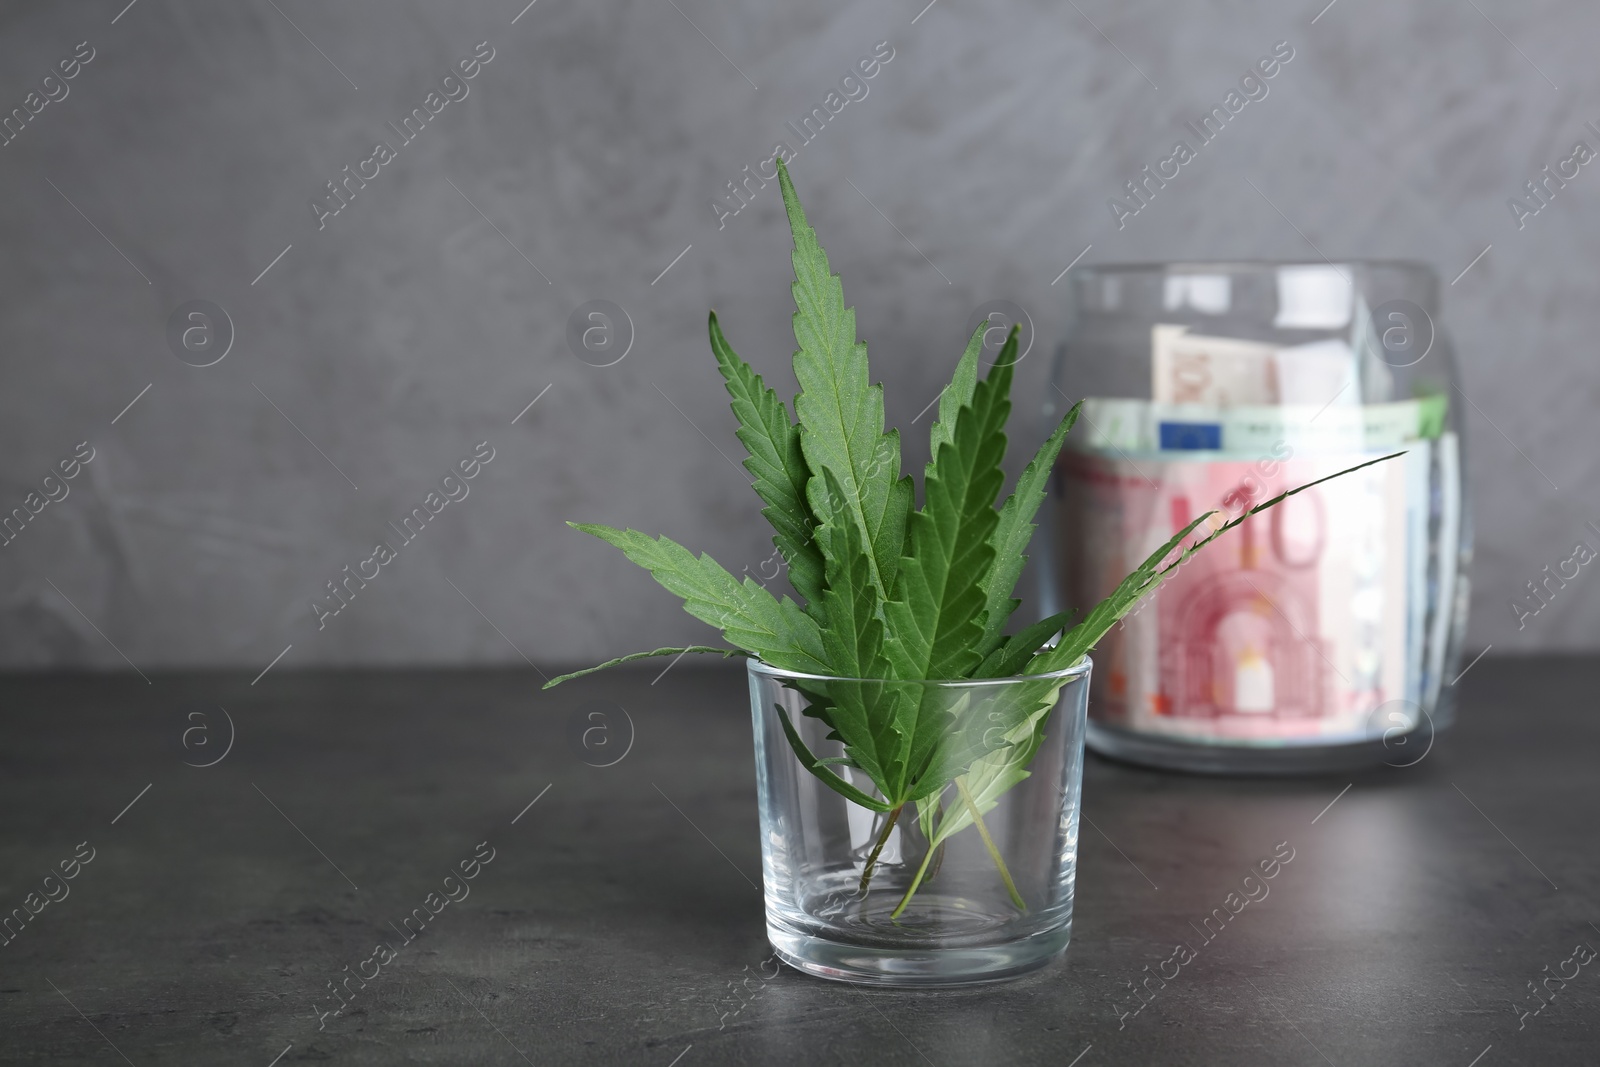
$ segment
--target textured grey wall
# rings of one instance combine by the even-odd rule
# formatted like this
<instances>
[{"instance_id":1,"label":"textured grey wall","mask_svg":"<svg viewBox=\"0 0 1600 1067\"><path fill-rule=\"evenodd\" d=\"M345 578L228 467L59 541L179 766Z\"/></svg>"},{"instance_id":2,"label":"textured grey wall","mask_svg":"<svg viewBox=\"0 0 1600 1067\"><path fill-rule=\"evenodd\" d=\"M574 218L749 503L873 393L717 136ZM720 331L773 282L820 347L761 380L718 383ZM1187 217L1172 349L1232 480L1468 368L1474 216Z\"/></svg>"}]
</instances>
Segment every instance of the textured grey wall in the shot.
<instances>
[{"instance_id":1,"label":"textured grey wall","mask_svg":"<svg viewBox=\"0 0 1600 1067\"><path fill-rule=\"evenodd\" d=\"M40 108L1 153L0 502L9 511L84 440L95 457L0 555L0 665L124 665L232 664L255 672L292 643L284 664L488 661L565 664L707 635L645 576L561 523L574 517L661 531L751 572L770 554L755 500L729 459L738 447L704 334L705 309L715 305L736 348L788 389L787 236L775 185L720 227L712 198L767 155L882 40L894 55L797 157L793 170L888 387L890 420L905 427L940 388L976 304L1005 297L1032 311L1042 337L1022 386L1037 392L1063 319L1058 273L1091 242L1086 262L1175 257L1356 255L1425 258L1448 280L1493 246L1445 296L1464 371L1479 540L1471 646L1595 648L1600 598L1585 575L1519 632L1509 600L1600 520L1593 280L1600 175L1586 168L1520 231L1505 202L1600 120L1600 9L1575 1L1339 0L1315 21L1322 3L978 2L771 5L742 0L566 0L315 4L307 0L97 0L93 3L8 5L0 21L0 108ZM1105 201L1281 39L1296 56L1214 145L1120 232ZM350 605L319 630L310 603L346 565L355 566L483 440L495 458ZM625 360L596 368L568 350L568 315L597 298L624 307L637 335ZM223 306L237 336L222 362L194 368L169 350L167 319L191 299ZM397 152L321 230L310 202L383 139ZM494 52L458 101L442 102L441 78L485 40ZM431 102L441 110L409 144L387 126ZM84 40L94 53L70 81L40 84Z\"/></svg>"}]
</instances>

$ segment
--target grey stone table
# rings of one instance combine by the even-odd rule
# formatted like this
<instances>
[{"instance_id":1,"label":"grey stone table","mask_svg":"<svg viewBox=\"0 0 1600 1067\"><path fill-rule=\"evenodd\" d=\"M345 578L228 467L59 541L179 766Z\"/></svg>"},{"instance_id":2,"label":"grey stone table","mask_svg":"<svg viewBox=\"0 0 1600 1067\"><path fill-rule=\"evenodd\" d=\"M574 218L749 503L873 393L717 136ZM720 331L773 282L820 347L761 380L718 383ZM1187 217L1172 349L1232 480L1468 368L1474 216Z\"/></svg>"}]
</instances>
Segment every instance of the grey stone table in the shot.
<instances>
[{"instance_id":1,"label":"grey stone table","mask_svg":"<svg viewBox=\"0 0 1600 1067\"><path fill-rule=\"evenodd\" d=\"M870 992L777 970L764 945L747 699L740 670L682 665L600 677L544 694L528 672L271 673L255 685L231 674L2 679L0 902L13 938L0 949L0 1063L181 1064L584 1064L677 1065L1253 1064L1540 1065L1600 1063L1600 963L1570 963L1579 942L1600 948L1598 662L1488 659L1462 680L1462 722L1414 766L1291 781L1183 778L1092 760L1087 769L1074 942L1063 961L1010 985L935 993ZM1196 928L1280 842L1294 853L1269 888L1208 942ZM1180 940L1197 951L1185 966L1164 965Z\"/></svg>"}]
</instances>

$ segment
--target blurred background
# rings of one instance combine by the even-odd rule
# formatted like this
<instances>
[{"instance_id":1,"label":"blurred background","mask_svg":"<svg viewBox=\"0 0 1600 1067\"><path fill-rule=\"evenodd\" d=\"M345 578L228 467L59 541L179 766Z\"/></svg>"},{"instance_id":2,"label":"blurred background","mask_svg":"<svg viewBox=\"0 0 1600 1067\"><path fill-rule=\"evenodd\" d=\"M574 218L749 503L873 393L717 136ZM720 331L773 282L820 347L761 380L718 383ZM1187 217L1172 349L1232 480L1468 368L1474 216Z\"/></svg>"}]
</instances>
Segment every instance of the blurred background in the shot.
<instances>
[{"instance_id":1,"label":"blurred background","mask_svg":"<svg viewBox=\"0 0 1600 1067\"><path fill-rule=\"evenodd\" d=\"M772 552L704 332L714 307L732 344L786 396L792 393L788 240L777 187L757 170L779 144L858 319L913 471L926 459L926 417L982 304L1003 299L1025 310L1037 330L1018 395L1041 399L1065 321L1068 265L1174 258L1413 258L1434 264L1461 365L1477 542L1468 653L1579 649L1600 645L1600 600L1581 577L1522 625L1510 603L1600 522L1594 347L1600 308L1590 293L1600 175L1587 165L1540 203L1524 186L1600 136L1600 70L1593 62L1600 10L1573 0L1166 4L1104 1L764 5L741 0L371 2L114 0L108 3L8 4L0 15L0 228L6 298L0 306L0 514L26 508L0 552L0 667L228 666L522 662L561 666L710 636L646 575L563 520L598 521L665 534L754 575ZM1273 51L1291 54L1267 88L1132 218L1107 205ZM382 540L398 553L335 617L313 607ZM410 542L395 530L464 459L479 470ZM1018 434L1043 433L1040 411L1022 404Z\"/></svg>"}]
</instances>

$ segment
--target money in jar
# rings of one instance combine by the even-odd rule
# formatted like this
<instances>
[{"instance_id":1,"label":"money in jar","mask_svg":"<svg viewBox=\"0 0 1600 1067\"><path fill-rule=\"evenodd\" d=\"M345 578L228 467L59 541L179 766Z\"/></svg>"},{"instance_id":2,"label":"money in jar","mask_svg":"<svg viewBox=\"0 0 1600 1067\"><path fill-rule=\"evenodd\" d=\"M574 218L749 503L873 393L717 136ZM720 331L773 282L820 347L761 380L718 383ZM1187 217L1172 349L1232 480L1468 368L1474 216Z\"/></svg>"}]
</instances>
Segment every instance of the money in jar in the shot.
<instances>
[{"instance_id":1,"label":"money in jar","mask_svg":"<svg viewBox=\"0 0 1600 1067\"><path fill-rule=\"evenodd\" d=\"M1083 400L1080 418L1054 473L1042 576L1051 610L1090 608L1190 522L1210 513L1189 542L1269 499L1381 455L1400 456L1303 491L1240 524L1168 572L1158 589L1114 628L1097 649L1088 744L1107 755L1176 769L1242 773L1285 773L1418 759L1453 716L1449 680L1464 630L1470 540L1449 346L1437 328L1435 276L1420 264L1177 264L1088 268L1073 272L1074 320L1055 370L1053 409Z\"/></svg>"}]
</instances>

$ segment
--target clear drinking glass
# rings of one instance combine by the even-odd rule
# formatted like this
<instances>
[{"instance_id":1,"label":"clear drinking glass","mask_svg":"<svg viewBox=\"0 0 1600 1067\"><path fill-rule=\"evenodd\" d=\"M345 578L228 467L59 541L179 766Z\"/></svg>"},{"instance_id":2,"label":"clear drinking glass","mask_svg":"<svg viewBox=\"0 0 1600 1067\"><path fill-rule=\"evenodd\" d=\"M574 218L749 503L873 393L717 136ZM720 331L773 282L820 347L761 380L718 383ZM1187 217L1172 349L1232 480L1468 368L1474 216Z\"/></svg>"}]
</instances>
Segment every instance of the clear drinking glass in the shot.
<instances>
[{"instance_id":1,"label":"clear drinking glass","mask_svg":"<svg viewBox=\"0 0 1600 1067\"><path fill-rule=\"evenodd\" d=\"M1367 763L1406 765L1419 761L1454 714L1451 688L1465 627L1471 538L1460 437L1462 399L1450 345L1439 321L1438 278L1424 263L1346 262L1187 262L1096 266L1073 271L1071 322L1051 389L1054 419L1071 401L1086 401L1054 476L1045 582L1046 611L1090 608L1145 556L1209 509L1228 520L1282 492L1392 452L1404 455L1316 487L1250 519L1193 557L1100 643L1087 746L1118 758L1189 770L1256 773L1314 771Z\"/></svg>"},{"instance_id":2,"label":"clear drinking glass","mask_svg":"<svg viewBox=\"0 0 1600 1067\"><path fill-rule=\"evenodd\" d=\"M886 986L947 986L997 980L1035 969L1064 950L1070 937L1089 666L1087 658L1077 667L1052 674L985 680L909 682L847 679L798 674L749 660L768 937L781 960L820 977ZM886 708L915 709L917 721L943 724L935 745L907 760L924 766L942 754L966 752L943 765L959 773L923 801L906 803L898 815L876 812L840 794L802 764L786 731L786 722L810 756L844 781L879 800L866 773L840 762L846 752L828 722L839 706Z\"/></svg>"}]
</instances>

